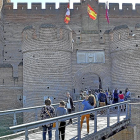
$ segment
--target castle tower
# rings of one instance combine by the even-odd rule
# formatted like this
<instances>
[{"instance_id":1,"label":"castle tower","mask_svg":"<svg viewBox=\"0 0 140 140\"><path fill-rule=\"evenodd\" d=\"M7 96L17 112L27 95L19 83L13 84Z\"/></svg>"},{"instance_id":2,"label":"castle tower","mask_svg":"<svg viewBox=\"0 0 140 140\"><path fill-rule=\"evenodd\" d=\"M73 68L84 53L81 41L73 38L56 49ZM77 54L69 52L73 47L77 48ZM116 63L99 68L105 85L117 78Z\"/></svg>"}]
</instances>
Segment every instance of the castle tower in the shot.
<instances>
[{"instance_id":1,"label":"castle tower","mask_svg":"<svg viewBox=\"0 0 140 140\"><path fill-rule=\"evenodd\" d=\"M111 49L112 69L112 89L117 88L124 91L126 89L124 88L129 88L131 92L136 94L137 96L139 93L140 89L139 84L140 86L140 74L139 76L140 70L140 55L139 46L140 42L139 37L139 28L140 26L135 26L135 33L131 33L127 25L122 25L114 28L112 33L111 34L111 41L110 45Z\"/></svg>"},{"instance_id":2,"label":"castle tower","mask_svg":"<svg viewBox=\"0 0 140 140\"><path fill-rule=\"evenodd\" d=\"M72 87L71 76L71 63L72 43L71 30L66 27L65 28L57 27L54 25L49 24L45 24L40 26L38 30L36 30L31 26L25 28L23 32L23 43L22 47L23 55L23 96L24 100L23 101L23 107L40 105L44 104L44 100L49 97L53 102L53 103L57 103L61 100L65 100L66 96L65 95L66 90L71 92Z\"/></svg>"}]
</instances>

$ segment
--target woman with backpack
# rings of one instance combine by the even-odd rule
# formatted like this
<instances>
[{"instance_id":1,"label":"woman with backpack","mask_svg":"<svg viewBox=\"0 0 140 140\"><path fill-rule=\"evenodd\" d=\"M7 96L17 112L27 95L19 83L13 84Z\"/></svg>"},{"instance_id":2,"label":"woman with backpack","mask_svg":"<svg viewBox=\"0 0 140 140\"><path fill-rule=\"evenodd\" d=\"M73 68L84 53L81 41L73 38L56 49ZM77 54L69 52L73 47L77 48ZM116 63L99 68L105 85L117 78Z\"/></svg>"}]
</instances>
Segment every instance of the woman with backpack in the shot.
<instances>
[{"instance_id":1,"label":"woman with backpack","mask_svg":"<svg viewBox=\"0 0 140 140\"><path fill-rule=\"evenodd\" d=\"M55 110L53 106L51 106L51 101L49 98L45 100L45 105L47 105L43 107L41 111L41 114L40 114L42 121L44 119L48 119L52 117L55 117ZM43 140L46 140L46 135L48 129L48 134L49 140L52 140L52 130L53 124L52 123L50 124L41 126L43 127Z\"/></svg>"}]
</instances>

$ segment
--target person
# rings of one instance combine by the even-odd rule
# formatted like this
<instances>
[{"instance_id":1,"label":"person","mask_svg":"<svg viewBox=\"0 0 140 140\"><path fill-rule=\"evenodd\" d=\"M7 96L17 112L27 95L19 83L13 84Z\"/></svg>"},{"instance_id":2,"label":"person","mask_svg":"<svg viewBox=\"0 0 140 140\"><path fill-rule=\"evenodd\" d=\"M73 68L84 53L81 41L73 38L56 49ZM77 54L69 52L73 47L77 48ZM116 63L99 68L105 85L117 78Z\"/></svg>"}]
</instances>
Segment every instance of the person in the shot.
<instances>
[{"instance_id":1,"label":"person","mask_svg":"<svg viewBox=\"0 0 140 140\"><path fill-rule=\"evenodd\" d=\"M119 101L119 95L117 90L115 90L113 94L114 98L113 103L118 103Z\"/></svg>"},{"instance_id":2,"label":"person","mask_svg":"<svg viewBox=\"0 0 140 140\"><path fill-rule=\"evenodd\" d=\"M112 91L113 94L116 89L118 94L119 94L119 90L120 89L116 88Z\"/></svg>"},{"instance_id":3,"label":"person","mask_svg":"<svg viewBox=\"0 0 140 140\"><path fill-rule=\"evenodd\" d=\"M65 107L65 102L64 101L60 101L59 107L58 107L56 112L56 116L60 116L68 114L67 113L67 109ZM60 140L60 136L61 134L61 139L64 140L65 138L65 133L66 121L61 121L59 127L59 140Z\"/></svg>"},{"instance_id":4,"label":"person","mask_svg":"<svg viewBox=\"0 0 140 140\"><path fill-rule=\"evenodd\" d=\"M94 108L97 107L99 107L99 104L97 92L93 92L92 94L94 95L96 102L95 100L96 104L96 106L94 103Z\"/></svg>"},{"instance_id":5,"label":"person","mask_svg":"<svg viewBox=\"0 0 140 140\"><path fill-rule=\"evenodd\" d=\"M124 100L124 94L123 96L122 92L121 90L119 96L120 102L123 102ZM124 108L124 112L125 110L125 109L122 104L121 106L121 112Z\"/></svg>"},{"instance_id":6,"label":"person","mask_svg":"<svg viewBox=\"0 0 140 140\"><path fill-rule=\"evenodd\" d=\"M113 102L113 95L111 91L110 91L108 96L109 98L109 104L111 105Z\"/></svg>"},{"instance_id":7,"label":"person","mask_svg":"<svg viewBox=\"0 0 140 140\"><path fill-rule=\"evenodd\" d=\"M45 100L45 104L47 106L44 106L41 110L41 111L40 115L42 120L45 119L50 118L55 116L55 110L53 106L51 106L51 101L49 98ZM52 130L53 124L52 123L50 124L41 126L43 127L43 140L46 140L46 133L48 129L48 134L49 140L52 140Z\"/></svg>"},{"instance_id":8,"label":"person","mask_svg":"<svg viewBox=\"0 0 140 140\"><path fill-rule=\"evenodd\" d=\"M110 104L109 101L109 93L106 89L105 92L107 100L107 104L109 105Z\"/></svg>"},{"instance_id":9,"label":"person","mask_svg":"<svg viewBox=\"0 0 140 140\"><path fill-rule=\"evenodd\" d=\"M107 101L106 95L102 89L100 89L100 92L98 98L100 108L101 107L106 105Z\"/></svg>"},{"instance_id":10,"label":"person","mask_svg":"<svg viewBox=\"0 0 140 140\"><path fill-rule=\"evenodd\" d=\"M72 97L71 97L69 92L66 92L67 98L67 108L68 114L71 114L72 110L74 107ZM68 123L68 124L72 124L72 120L71 117Z\"/></svg>"},{"instance_id":11,"label":"person","mask_svg":"<svg viewBox=\"0 0 140 140\"><path fill-rule=\"evenodd\" d=\"M90 89L88 92L88 95L91 95L92 93L92 91Z\"/></svg>"},{"instance_id":12,"label":"person","mask_svg":"<svg viewBox=\"0 0 140 140\"><path fill-rule=\"evenodd\" d=\"M81 90L80 95L80 100L83 100L84 98L84 94L83 90Z\"/></svg>"},{"instance_id":13,"label":"person","mask_svg":"<svg viewBox=\"0 0 140 140\"><path fill-rule=\"evenodd\" d=\"M86 88L85 87L86 95L88 95L88 89Z\"/></svg>"},{"instance_id":14,"label":"person","mask_svg":"<svg viewBox=\"0 0 140 140\"><path fill-rule=\"evenodd\" d=\"M124 98L125 101L129 99L130 99L131 95L131 94L128 88L126 88L125 91L125 100Z\"/></svg>"},{"instance_id":15,"label":"person","mask_svg":"<svg viewBox=\"0 0 140 140\"><path fill-rule=\"evenodd\" d=\"M89 95L87 95L85 100L83 100L82 105L83 103L84 107L83 111L91 109L95 108L94 107L94 103L95 105L94 100L95 102L95 97L92 95L87 96ZM89 133L89 122L90 114L84 114L86 115L82 115L81 118L81 131L82 129L82 125L85 118L86 118L87 126L87 133Z\"/></svg>"}]
</instances>

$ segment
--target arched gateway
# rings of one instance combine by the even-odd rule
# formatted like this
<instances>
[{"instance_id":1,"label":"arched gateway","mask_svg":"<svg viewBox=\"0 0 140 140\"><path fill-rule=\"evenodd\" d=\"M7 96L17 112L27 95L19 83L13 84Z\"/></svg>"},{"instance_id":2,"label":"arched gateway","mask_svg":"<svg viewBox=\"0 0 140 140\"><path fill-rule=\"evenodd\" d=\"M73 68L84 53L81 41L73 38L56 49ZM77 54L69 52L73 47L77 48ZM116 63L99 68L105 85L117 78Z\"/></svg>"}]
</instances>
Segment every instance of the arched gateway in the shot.
<instances>
[{"instance_id":1,"label":"arched gateway","mask_svg":"<svg viewBox=\"0 0 140 140\"><path fill-rule=\"evenodd\" d=\"M78 82L81 82L78 84L81 84L81 89L83 89L83 90L87 88L88 89L97 89L102 88L101 80L100 76L97 75L97 74L90 72L91 73L86 73L82 76L80 80L82 80Z\"/></svg>"},{"instance_id":2,"label":"arched gateway","mask_svg":"<svg viewBox=\"0 0 140 140\"><path fill-rule=\"evenodd\" d=\"M75 74L73 78L73 86L76 96L78 96L80 92L80 90L85 90L85 88L92 89L96 89L103 88L104 90L109 88L110 90L111 84L111 80L109 70L106 66L106 71L103 67L103 65L96 65L96 68L94 64L90 64L78 70ZM106 72L107 70L108 72L108 73Z\"/></svg>"}]
</instances>

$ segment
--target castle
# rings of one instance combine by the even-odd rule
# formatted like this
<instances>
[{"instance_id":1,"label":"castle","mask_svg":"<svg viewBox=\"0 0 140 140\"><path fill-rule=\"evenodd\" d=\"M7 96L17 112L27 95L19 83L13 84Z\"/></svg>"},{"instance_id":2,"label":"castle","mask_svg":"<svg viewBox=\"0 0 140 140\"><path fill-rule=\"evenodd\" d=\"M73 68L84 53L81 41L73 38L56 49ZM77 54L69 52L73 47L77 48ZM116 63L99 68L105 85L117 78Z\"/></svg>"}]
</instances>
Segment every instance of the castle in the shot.
<instances>
[{"instance_id":1,"label":"castle","mask_svg":"<svg viewBox=\"0 0 140 140\"><path fill-rule=\"evenodd\" d=\"M41 9L41 3L32 3L32 9L27 9L27 3L22 3L18 4L17 9L13 9L13 4L5 0L1 0L0 35L0 96L1 94L0 103L0 110L2 110L40 105L44 104L44 100L50 96L54 104L62 99L65 99L65 92L68 91L75 97L81 90L86 88L97 89L100 87L111 90L117 88L124 91L127 86L133 94L134 92L136 98L139 94L140 86L140 39L140 6L138 3L135 10L132 9L132 4L122 4L122 10L119 10L119 4L115 3L109 4L109 17L110 23L109 25L105 17L105 3L99 3L95 0L81 0L81 3L76 3L71 11L70 22L67 26L64 22L64 19L68 3L60 3L59 9L55 9L55 3L46 3L46 9ZM97 19L93 20L88 17L87 10L87 4L90 4L93 9L97 12Z\"/></svg>"}]
</instances>

